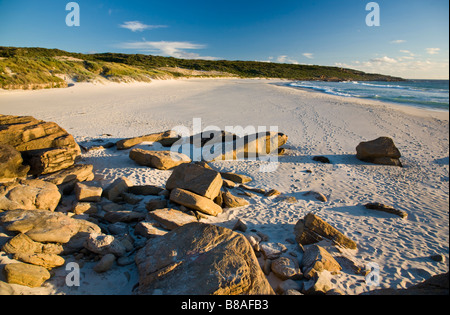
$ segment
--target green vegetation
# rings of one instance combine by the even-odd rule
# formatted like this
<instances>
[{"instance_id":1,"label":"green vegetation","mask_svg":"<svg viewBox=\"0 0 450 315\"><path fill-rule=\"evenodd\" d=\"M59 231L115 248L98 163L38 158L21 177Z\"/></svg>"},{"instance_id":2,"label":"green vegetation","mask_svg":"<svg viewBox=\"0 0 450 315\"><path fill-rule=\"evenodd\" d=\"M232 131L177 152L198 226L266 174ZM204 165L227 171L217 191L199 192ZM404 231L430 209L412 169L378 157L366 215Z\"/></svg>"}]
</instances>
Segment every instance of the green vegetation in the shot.
<instances>
[{"instance_id":1,"label":"green vegetation","mask_svg":"<svg viewBox=\"0 0 450 315\"><path fill-rule=\"evenodd\" d=\"M346 80L369 81L398 81L403 79L376 74L369 74L359 71L349 69L311 65L300 65L245 61L233 61L221 60L217 61L177 59L176 58L136 54L118 54L114 53L92 54L71 53L56 49L0 47L0 88L11 89L50 88L67 86L67 81L84 82L90 82L104 79L116 82L125 82L136 81L149 82L153 79L160 78L187 77L215 77L232 76L244 78L254 78L259 77L298 80L322 80L339 81Z\"/></svg>"}]
</instances>

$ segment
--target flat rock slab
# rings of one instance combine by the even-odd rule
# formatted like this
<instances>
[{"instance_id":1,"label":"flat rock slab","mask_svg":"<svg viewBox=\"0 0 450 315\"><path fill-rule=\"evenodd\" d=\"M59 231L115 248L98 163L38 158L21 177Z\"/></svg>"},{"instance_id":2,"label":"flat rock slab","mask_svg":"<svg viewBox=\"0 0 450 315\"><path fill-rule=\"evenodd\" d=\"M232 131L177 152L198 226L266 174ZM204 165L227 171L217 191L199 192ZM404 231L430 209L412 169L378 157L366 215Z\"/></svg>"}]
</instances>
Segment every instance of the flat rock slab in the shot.
<instances>
[{"instance_id":1,"label":"flat rock slab","mask_svg":"<svg viewBox=\"0 0 450 315\"><path fill-rule=\"evenodd\" d=\"M190 209L197 210L204 213L209 215L216 216L223 212L223 209L213 201L207 198L185 190L176 188L171 192L170 196L170 200L174 202L184 206Z\"/></svg>"},{"instance_id":2,"label":"flat rock slab","mask_svg":"<svg viewBox=\"0 0 450 315\"><path fill-rule=\"evenodd\" d=\"M169 230L173 230L186 224L197 222L197 219L193 216L187 214L178 210L170 209L162 209L149 212L148 215L157 221Z\"/></svg>"},{"instance_id":3,"label":"flat rock slab","mask_svg":"<svg viewBox=\"0 0 450 315\"><path fill-rule=\"evenodd\" d=\"M163 236L148 241L145 247L138 251L135 259L139 273L139 285L138 290L139 294L186 295L266 295L274 293L262 271L252 248L248 241L240 234L222 227L200 223L191 223L178 228Z\"/></svg>"},{"instance_id":4,"label":"flat rock slab","mask_svg":"<svg viewBox=\"0 0 450 315\"><path fill-rule=\"evenodd\" d=\"M181 164L186 163L190 163L191 159L187 156L181 153L174 152L170 151L148 151L140 149L134 149L130 151L129 157L133 160L138 164L142 166L146 166L157 169L162 170L168 170L172 169Z\"/></svg>"},{"instance_id":5,"label":"flat rock slab","mask_svg":"<svg viewBox=\"0 0 450 315\"><path fill-rule=\"evenodd\" d=\"M137 137L126 139L121 140L116 143L116 146L118 150L125 150L137 145L143 142L156 142L163 141L168 139L172 139L176 136L175 132L171 131L166 131L164 132L151 134L138 137Z\"/></svg>"},{"instance_id":6,"label":"flat rock slab","mask_svg":"<svg viewBox=\"0 0 450 315\"><path fill-rule=\"evenodd\" d=\"M0 225L3 225L7 230L26 234L31 240L38 242L45 242L66 244L75 234L81 231L90 231L101 230L98 226L87 221L71 218L62 213L55 213L43 210L36 210L32 211L26 210L13 210L0 214Z\"/></svg>"}]
</instances>

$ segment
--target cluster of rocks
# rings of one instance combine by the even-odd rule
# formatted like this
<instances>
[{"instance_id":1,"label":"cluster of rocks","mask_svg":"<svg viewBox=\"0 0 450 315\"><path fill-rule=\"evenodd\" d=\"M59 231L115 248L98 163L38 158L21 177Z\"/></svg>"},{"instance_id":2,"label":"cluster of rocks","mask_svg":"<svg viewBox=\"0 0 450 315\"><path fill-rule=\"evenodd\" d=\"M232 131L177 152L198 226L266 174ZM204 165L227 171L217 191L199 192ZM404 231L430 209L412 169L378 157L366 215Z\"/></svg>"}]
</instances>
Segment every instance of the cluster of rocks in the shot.
<instances>
[{"instance_id":1,"label":"cluster of rocks","mask_svg":"<svg viewBox=\"0 0 450 315\"><path fill-rule=\"evenodd\" d=\"M283 195L276 190L266 190L246 185L253 179L241 174L219 172L213 169L205 162L192 163L191 158L180 153L177 158L172 151L148 151L132 148L143 141L159 142L164 146L170 146L181 139L170 131L120 141L115 144L118 150L130 149L129 157L139 164L172 172L164 187L150 185L135 186L126 178L119 178L104 188L95 178L92 165L74 164L81 151L72 136L54 123L47 123L30 117L1 116L0 121L0 196L0 262L6 283L0 281L0 293L11 291L7 283L38 287L52 277L51 269L63 266L69 254L78 262L95 261L94 270L100 274L116 266L136 264L139 274L138 294L214 294L218 295L241 294L341 294L332 286L332 276L348 266L357 274L365 275L366 271L346 256L332 253L319 243L328 242L337 248L356 249L357 244L318 216L311 213L299 220L294 229L293 238L286 241L297 246L297 251L288 251L286 245L270 240L268 236L256 230L249 230L244 220L237 220L233 229L204 223L202 219L219 215L226 209L250 205L247 198L254 193L288 202L296 202L295 198ZM267 146L259 146L258 142L246 141L242 147L235 146L226 154L217 155L211 160L219 160L228 157L239 158L251 154L268 154L276 150L281 153L281 146L288 140L284 134L263 133L261 137ZM369 204L366 208L389 212L405 217L405 214L382 204ZM205 147L211 139L196 135L186 141ZM387 161L380 157L372 160L359 145L359 158L376 163ZM267 279L272 273L280 283L274 290ZM317 200L327 202L326 196L317 192L308 192ZM222 132L218 138L219 142L231 136ZM7 263L2 262L2 254L10 257ZM386 152L391 159L398 155ZM234 142L237 136L231 135Z\"/></svg>"}]
</instances>

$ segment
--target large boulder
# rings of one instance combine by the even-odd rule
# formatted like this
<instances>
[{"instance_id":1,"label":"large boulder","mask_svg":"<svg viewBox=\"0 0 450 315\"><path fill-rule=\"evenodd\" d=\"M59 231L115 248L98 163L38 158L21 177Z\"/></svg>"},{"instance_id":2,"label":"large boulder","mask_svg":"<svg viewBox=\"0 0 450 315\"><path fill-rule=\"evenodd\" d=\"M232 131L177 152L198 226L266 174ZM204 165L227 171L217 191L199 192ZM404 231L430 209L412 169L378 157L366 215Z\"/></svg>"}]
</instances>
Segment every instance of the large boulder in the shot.
<instances>
[{"instance_id":1,"label":"large boulder","mask_svg":"<svg viewBox=\"0 0 450 315\"><path fill-rule=\"evenodd\" d=\"M22 154L25 160L25 164L30 164L34 175L44 174L60 170L66 167L73 165L75 160L81 153L80 147L75 141L72 135L55 123L42 121L29 116L12 116L0 115L0 143L8 144L13 147Z\"/></svg>"},{"instance_id":2,"label":"large boulder","mask_svg":"<svg viewBox=\"0 0 450 315\"><path fill-rule=\"evenodd\" d=\"M308 245L316 243L322 241L324 238L330 240L343 247L351 249L357 249L357 244L352 240L346 236L321 218L316 215L312 213L308 213L304 218L299 220L296 225L294 229L295 237L297 242L302 245Z\"/></svg>"},{"instance_id":3,"label":"large boulder","mask_svg":"<svg viewBox=\"0 0 450 315\"><path fill-rule=\"evenodd\" d=\"M61 198L61 195L58 188L55 184L39 180L16 180L16 181L4 184L0 186L0 210L13 210L17 209L32 210L40 209L54 211L58 204Z\"/></svg>"},{"instance_id":4,"label":"large boulder","mask_svg":"<svg viewBox=\"0 0 450 315\"><path fill-rule=\"evenodd\" d=\"M223 181L219 172L194 164L182 164L174 169L166 184L166 189L171 190L178 188L188 190L197 194L213 200L218 196L222 187Z\"/></svg>"},{"instance_id":5,"label":"large boulder","mask_svg":"<svg viewBox=\"0 0 450 315\"><path fill-rule=\"evenodd\" d=\"M29 171L30 167L22 164L23 160L21 154L15 148L11 146L6 144L0 143L0 181L4 180L13 179L19 177L25 177Z\"/></svg>"},{"instance_id":6,"label":"large boulder","mask_svg":"<svg viewBox=\"0 0 450 315\"><path fill-rule=\"evenodd\" d=\"M375 164L389 165L398 166L402 166L400 161L401 153L395 145L393 140L388 137L381 137L372 141L365 142L361 142L356 148L357 154L357 158L363 161Z\"/></svg>"},{"instance_id":7,"label":"large boulder","mask_svg":"<svg viewBox=\"0 0 450 315\"><path fill-rule=\"evenodd\" d=\"M145 247L138 251L135 259L139 273L139 285L138 290L139 294L188 295L262 295L274 294L273 290L262 272L252 247L245 237L240 234L222 227L200 223L191 223L176 229L161 237L148 241Z\"/></svg>"},{"instance_id":8,"label":"large boulder","mask_svg":"<svg viewBox=\"0 0 450 315\"><path fill-rule=\"evenodd\" d=\"M309 279L326 270L332 273L336 273L341 272L342 268L338 262L333 258L331 254L322 247L317 245L312 245L307 247L304 253L302 263L302 270L305 277Z\"/></svg>"},{"instance_id":9,"label":"large boulder","mask_svg":"<svg viewBox=\"0 0 450 315\"><path fill-rule=\"evenodd\" d=\"M189 157L181 153L174 152L170 151L148 151L140 149L134 149L130 151L129 157L133 160L138 164L142 166L147 166L153 168L161 170L168 170L172 169L181 164L186 163L190 163L191 161Z\"/></svg>"}]
</instances>

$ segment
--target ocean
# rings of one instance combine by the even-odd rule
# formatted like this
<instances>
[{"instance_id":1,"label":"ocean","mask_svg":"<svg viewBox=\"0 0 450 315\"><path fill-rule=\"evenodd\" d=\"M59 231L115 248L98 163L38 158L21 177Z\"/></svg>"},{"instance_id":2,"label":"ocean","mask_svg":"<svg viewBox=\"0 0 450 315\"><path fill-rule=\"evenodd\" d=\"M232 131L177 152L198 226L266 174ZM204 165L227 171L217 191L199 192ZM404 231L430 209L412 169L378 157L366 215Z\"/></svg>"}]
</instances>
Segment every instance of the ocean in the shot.
<instances>
[{"instance_id":1,"label":"ocean","mask_svg":"<svg viewBox=\"0 0 450 315\"><path fill-rule=\"evenodd\" d=\"M449 80L410 80L402 82L383 82L379 81L367 82L352 81L336 82L312 81L300 81L288 83L288 86L313 90L329 94L347 97L353 97L378 100L388 102L430 109L449 111Z\"/></svg>"}]
</instances>

